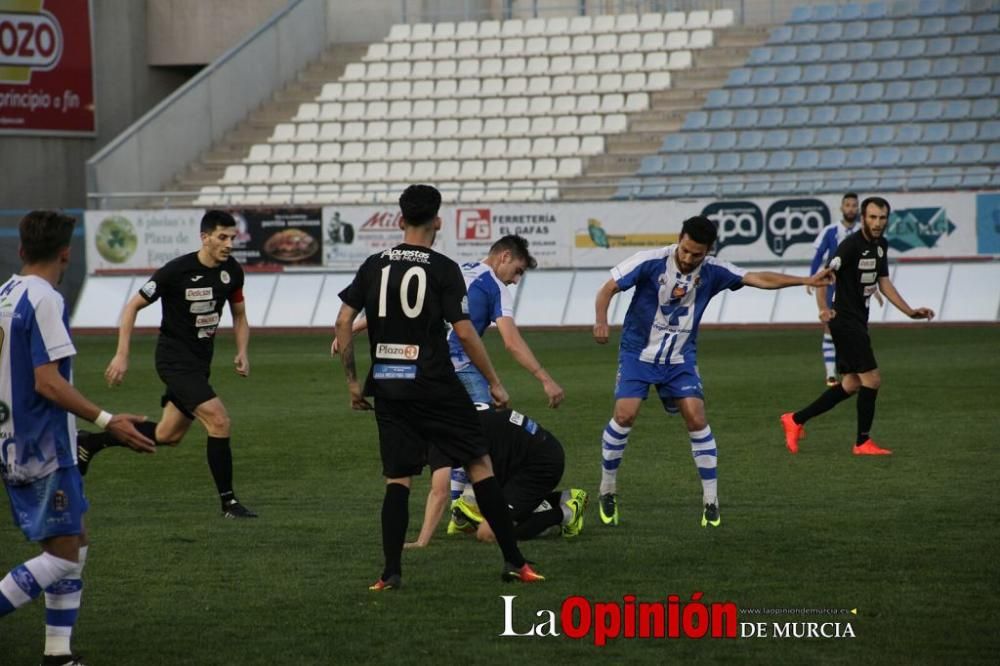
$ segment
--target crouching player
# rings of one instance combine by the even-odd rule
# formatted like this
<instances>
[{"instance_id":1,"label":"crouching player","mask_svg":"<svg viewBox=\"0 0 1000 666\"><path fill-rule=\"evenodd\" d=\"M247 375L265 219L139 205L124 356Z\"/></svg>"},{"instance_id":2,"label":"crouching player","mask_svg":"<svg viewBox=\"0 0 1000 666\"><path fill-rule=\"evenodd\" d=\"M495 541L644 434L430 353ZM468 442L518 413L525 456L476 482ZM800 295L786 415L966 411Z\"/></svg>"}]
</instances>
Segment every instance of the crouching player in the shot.
<instances>
[{"instance_id":1,"label":"crouching player","mask_svg":"<svg viewBox=\"0 0 1000 666\"><path fill-rule=\"evenodd\" d=\"M562 445L555 436L529 417L510 409L495 409L483 403L476 403L478 414L489 442L489 453L506 501L510 507L517 540L535 538L550 528L560 527L563 537L574 537L582 531L587 492L580 489L556 490L564 471L565 457ZM427 546L449 500L450 472L453 462L432 446L427 457L433 473L425 511L425 517L418 540L406 545L411 548ZM471 502L460 498L454 503L448 533L475 532L480 541L493 541L493 532Z\"/></svg>"}]
</instances>

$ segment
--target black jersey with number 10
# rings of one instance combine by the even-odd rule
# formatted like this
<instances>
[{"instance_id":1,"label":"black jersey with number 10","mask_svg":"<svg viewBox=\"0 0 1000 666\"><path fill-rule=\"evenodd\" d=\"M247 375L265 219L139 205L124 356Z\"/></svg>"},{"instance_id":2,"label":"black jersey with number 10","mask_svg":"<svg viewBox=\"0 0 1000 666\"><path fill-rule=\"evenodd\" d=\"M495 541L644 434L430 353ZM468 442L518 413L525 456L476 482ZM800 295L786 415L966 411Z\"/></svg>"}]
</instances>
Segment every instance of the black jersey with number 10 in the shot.
<instances>
[{"instance_id":1,"label":"black jersey with number 10","mask_svg":"<svg viewBox=\"0 0 1000 666\"><path fill-rule=\"evenodd\" d=\"M456 387L461 388L449 356L445 323L469 319L465 283L459 266L448 257L425 247L401 244L393 248L370 256L359 269L352 283L339 294L342 301L352 308L366 312L372 365L365 386L365 395L401 400L425 400L452 395Z\"/></svg>"}]
</instances>

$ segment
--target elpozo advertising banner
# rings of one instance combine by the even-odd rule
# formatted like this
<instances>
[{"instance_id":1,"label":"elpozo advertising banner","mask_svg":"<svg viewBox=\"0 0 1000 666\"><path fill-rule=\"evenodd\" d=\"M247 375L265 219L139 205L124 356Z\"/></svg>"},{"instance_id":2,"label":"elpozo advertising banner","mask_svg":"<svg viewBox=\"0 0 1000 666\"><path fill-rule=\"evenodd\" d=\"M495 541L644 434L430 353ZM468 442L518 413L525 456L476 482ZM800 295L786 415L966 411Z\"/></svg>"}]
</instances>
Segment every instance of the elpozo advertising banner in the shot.
<instances>
[{"instance_id":1,"label":"elpozo advertising banner","mask_svg":"<svg viewBox=\"0 0 1000 666\"><path fill-rule=\"evenodd\" d=\"M96 120L92 58L90 5L88 0L0 0L0 133L90 135L96 133Z\"/></svg>"}]
</instances>

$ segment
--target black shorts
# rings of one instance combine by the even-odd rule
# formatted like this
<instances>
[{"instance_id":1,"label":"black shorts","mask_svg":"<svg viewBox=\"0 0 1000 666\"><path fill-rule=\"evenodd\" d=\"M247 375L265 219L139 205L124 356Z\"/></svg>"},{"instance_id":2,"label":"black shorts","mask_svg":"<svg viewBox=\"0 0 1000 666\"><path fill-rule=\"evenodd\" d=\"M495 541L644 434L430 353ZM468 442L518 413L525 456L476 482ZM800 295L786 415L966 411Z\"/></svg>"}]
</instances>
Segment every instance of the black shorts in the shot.
<instances>
[{"instance_id":1,"label":"black shorts","mask_svg":"<svg viewBox=\"0 0 1000 666\"><path fill-rule=\"evenodd\" d=\"M379 433L380 451L383 467L383 475L388 478L401 478L419 474L427 462L429 445L433 444L452 466L461 466L488 453L488 443L474 406L462 386L456 382L457 389L450 397L430 401L375 398L375 414Z\"/></svg>"},{"instance_id":2,"label":"black shorts","mask_svg":"<svg viewBox=\"0 0 1000 666\"><path fill-rule=\"evenodd\" d=\"M866 325L854 319L836 317L828 323L835 347L837 370L842 375L868 372L878 367L871 344L868 329Z\"/></svg>"},{"instance_id":3,"label":"black shorts","mask_svg":"<svg viewBox=\"0 0 1000 666\"><path fill-rule=\"evenodd\" d=\"M555 490L563 476L565 464L564 450L560 442L550 434L544 442L533 448L531 457L519 468L514 471L509 479L504 479L502 488L505 499L511 508L512 519L516 522L525 521L545 497Z\"/></svg>"},{"instance_id":4,"label":"black shorts","mask_svg":"<svg viewBox=\"0 0 1000 666\"><path fill-rule=\"evenodd\" d=\"M210 365L198 364L186 364L157 359L156 368L161 381L166 385L166 390L161 399L161 406L165 407L168 403L174 404L188 419L195 420L194 410L203 403L215 398L217 394L209 383Z\"/></svg>"}]
</instances>

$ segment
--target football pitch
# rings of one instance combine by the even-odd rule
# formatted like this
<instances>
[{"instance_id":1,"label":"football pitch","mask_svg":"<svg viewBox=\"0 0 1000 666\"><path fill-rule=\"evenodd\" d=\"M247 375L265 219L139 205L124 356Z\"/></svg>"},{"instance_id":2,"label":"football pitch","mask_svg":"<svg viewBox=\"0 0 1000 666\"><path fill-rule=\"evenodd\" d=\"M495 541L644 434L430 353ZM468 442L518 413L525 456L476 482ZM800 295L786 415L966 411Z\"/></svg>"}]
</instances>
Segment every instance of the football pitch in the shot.
<instances>
[{"instance_id":1,"label":"football pitch","mask_svg":"<svg viewBox=\"0 0 1000 666\"><path fill-rule=\"evenodd\" d=\"M701 490L683 423L649 399L633 431L618 475L623 523L614 529L601 525L596 511L601 432L611 414L618 341L598 347L587 332L526 332L525 338L568 396L558 411L547 410L539 384L504 352L495 331L485 339L515 406L555 433L567 449L563 487L583 487L592 494L582 535L574 539L544 538L522 546L548 580L535 586L502 584L497 548L438 531L429 547L404 553L404 590L377 595L366 590L381 569L379 514L383 490L372 413L351 412L340 363L329 358L330 335L252 335L250 378L232 373L233 339L224 335L217 344L212 383L232 413L237 494L262 517L252 522L221 519L198 425L180 446L145 458L118 448L100 454L86 479L92 545L74 646L96 665L426 663L665 663L994 663L1000 651L1000 529L998 447L1000 443L1000 327L874 328L873 344L883 373L873 436L893 457L858 459L851 455L855 424L854 400L809 423L798 457L787 454L777 416L811 402L823 389L819 330L703 330L698 351L709 420L719 445L720 529L701 528ZM682 608L699 591L705 603L731 601L739 608L740 631L762 622L768 637L613 639L600 648L588 637L501 637L505 623L503 595L513 595L511 625L523 635L571 596L621 604L624 594L652 603L677 594ZM136 336L125 386L107 389L101 375L115 348L112 337L77 337L76 385L105 408L159 416L160 385L152 366L153 336ZM0 665L38 664L43 640L44 604L37 602L0 621ZM5 508L0 529L0 568L6 570L37 552L19 536ZM409 538L420 528L427 475L413 483ZM793 638L810 621L853 638ZM361 339L358 365L367 368L367 338Z\"/></svg>"}]
</instances>

